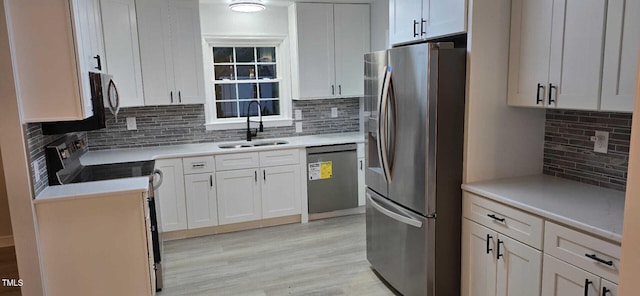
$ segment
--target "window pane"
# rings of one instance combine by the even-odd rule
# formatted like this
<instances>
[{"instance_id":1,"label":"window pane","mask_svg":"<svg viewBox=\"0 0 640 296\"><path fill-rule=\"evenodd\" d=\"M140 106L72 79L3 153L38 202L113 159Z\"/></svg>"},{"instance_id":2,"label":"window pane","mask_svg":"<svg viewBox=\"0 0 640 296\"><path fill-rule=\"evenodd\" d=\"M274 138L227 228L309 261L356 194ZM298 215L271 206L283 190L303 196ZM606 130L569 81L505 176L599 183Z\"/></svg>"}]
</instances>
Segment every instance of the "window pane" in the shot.
<instances>
[{"instance_id":1,"label":"window pane","mask_svg":"<svg viewBox=\"0 0 640 296\"><path fill-rule=\"evenodd\" d=\"M233 49L230 47L214 47L213 50L214 63L232 63L233 61Z\"/></svg>"},{"instance_id":2,"label":"window pane","mask_svg":"<svg viewBox=\"0 0 640 296\"><path fill-rule=\"evenodd\" d=\"M237 107L236 102L217 102L216 105L217 110L216 112L217 118L222 118L237 117Z\"/></svg>"},{"instance_id":3,"label":"window pane","mask_svg":"<svg viewBox=\"0 0 640 296\"><path fill-rule=\"evenodd\" d=\"M242 117L246 117L247 115L247 110L251 115L249 116L259 116L258 111L259 105L255 103L251 104L250 109L248 110L249 104L253 101L241 101L239 102L240 108L240 116Z\"/></svg>"},{"instance_id":4,"label":"window pane","mask_svg":"<svg viewBox=\"0 0 640 296\"><path fill-rule=\"evenodd\" d=\"M257 48L258 61L261 62L276 62L275 47L261 47Z\"/></svg>"},{"instance_id":5,"label":"window pane","mask_svg":"<svg viewBox=\"0 0 640 296\"><path fill-rule=\"evenodd\" d=\"M241 99L253 99L257 98L257 84L255 83L242 83L238 84L238 98Z\"/></svg>"},{"instance_id":6,"label":"window pane","mask_svg":"<svg viewBox=\"0 0 640 296\"><path fill-rule=\"evenodd\" d=\"M280 84L276 82L274 83L260 83L260 98L279 98L279 88L278 84Z\"/></svg>"},{"instance_id":7,"label":"window pane","mask_svg":"<svg viewBox=\"0 0 640 296\"><path fill-rule=\"evenodd\" d=\"M218 84L216 85L215 86L215 92L216 100L236 100L236 85L234 84Z\"/></svg>"},{"instance_id":8,"label":"window pane","mask_svg":"<svg viewBox=\"0 0 640 296\"><path fill-rule=\"evenodd\" d=\"M255 66L251 65L239 65L238 67L237 65L237 70L238 80L247 80L256 79Z\"/></svg>"},{"instance_id":9,"label":"window pane","mask_svg":"<svg viewBox=\"0 0 640 296\"><path fill-rule=\"evenodd\" d=\"M259 74L259 78L261 79L266 78L270 78L272 79L277 78L276 71L276 66L274 65L259 65L258 68Z\"/></svg>"},{"instance_id":10,"label":"window pane","mask_svg":"<svg viewBox=\"0 0 640 296\"><path fill-rule=\"evenodd\" d=\"M280 111L279 100L269 100L265 101L261 100L260 103L262 107L262 114L263 116L274 115L280 115Z\"/></svg>"},{"instance_id":11,"label":"window pane","mask_svg":"<svg viewBox=\"0 0 640 296\"><path fill-rule=\"evenodd\" d=\"M234 73L233 66L226 65L224 66L215 66L214 68L215 76L215 80L233 80L234 78Z\"/></svg>"},{"instance_id":12,"label":"window pane","mask_svg":"<svg viewBox=\"0 0 640 296\"><path fill-rule=\"evenodd\" d=\"M255 62L254 49L253 47L237 47L236 50L236 62L242 63L243 62Z\"/></svg>"}]
</instances>

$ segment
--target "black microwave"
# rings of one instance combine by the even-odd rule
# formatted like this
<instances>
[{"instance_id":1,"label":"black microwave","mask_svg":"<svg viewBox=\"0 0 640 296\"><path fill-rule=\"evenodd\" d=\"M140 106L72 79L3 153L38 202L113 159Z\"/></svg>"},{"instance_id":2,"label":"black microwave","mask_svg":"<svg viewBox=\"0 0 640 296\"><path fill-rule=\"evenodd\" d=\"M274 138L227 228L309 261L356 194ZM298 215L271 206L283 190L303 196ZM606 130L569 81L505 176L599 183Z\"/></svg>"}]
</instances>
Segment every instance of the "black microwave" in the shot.
<instances>
[{"instance_id":1,"label":"black microwave","mask_svg":"<svg viewBox=\"0 0 640 296\"><path fill-rule=\"evenodd\" d=\"M89 77L91 93L91 98L93 115L83 120L50 122L42 123L42 131L44 135L57 135L72 132L98 130L106 127L105 104L105 97L109 88L111 87L116 88L112 80L112 76L107 74L95 73L90 72ZM116 105L118 105L119 101L116 94Z\"/></svg>"}]
</instances>

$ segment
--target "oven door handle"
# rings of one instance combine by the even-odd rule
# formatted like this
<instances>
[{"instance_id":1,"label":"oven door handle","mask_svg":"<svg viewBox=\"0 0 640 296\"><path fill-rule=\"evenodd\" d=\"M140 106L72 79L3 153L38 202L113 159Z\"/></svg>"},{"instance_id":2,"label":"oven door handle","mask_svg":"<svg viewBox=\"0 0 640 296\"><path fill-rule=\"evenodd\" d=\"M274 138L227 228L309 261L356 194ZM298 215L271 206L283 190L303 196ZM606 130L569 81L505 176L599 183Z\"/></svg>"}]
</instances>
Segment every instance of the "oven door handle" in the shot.
<instances>
[{"instance_id":1,"label":"oven door handle","mask_svg":"<svg viewBox=\"0 0 640 296\"><path fill-rule=\"evenodd\" d=\"M154 190L157 190L161 185L163 181L163 174L161 170L155 169L153 172L152 179L153 177L153 184ZM155 175L158 175L158 180L156 183L155 180Z\"/></svg>"}]
</instances>

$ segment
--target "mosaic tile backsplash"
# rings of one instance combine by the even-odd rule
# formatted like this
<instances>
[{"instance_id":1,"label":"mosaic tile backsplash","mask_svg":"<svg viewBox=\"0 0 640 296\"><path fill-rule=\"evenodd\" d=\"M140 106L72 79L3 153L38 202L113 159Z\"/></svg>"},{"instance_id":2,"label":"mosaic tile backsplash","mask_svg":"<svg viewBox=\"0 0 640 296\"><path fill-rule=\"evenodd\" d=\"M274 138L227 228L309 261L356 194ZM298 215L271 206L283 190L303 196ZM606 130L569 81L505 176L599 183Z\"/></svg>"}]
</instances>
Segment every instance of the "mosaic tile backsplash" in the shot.
<instances>
[{"instance_id":1,"label":"mosaic tile backsplash","mask_svg":"<svg viewBox=\"0 0 640 296\"><path fill-rule=\"evenodd\" d=\"M106 129L88 132L87 134L90 150L101 150L195 143L245 140L246 134L246 129L240 129L217 131L207 131L205 127L205 114L203 105L182 105L178 106L161 106L125 108L120 110L117 121L109 112L107 116ZM300 109L302 113L302 133L295 133L295 126L277 127L265 127L264 132L258 134L258 139L267 138L348 132L354 132L359 130L359 98L350 98L346 99L338 99L307 101L293 101L293 110ZM137 130L127 130L126 123L126 117L136 117L137 125ZM338 107L338 117L331 118L331 107Z\"/></svg>"},{"instance_id":2,"label":"mosaic tile backsplash","mask_svg":"<svg viewBox=\"0 0 640 296\"><path fill-rule=\"evenodd\" d=\"M544 153L544 167L543 172L546 174L621 191L625 191L627 180L627 169L628 165L632 115L627 113L596 112L584 111L554 110L548 109L546 113ZM593 151L594 143L590 141L590 137L595 135L595 131L604 131L609 132L608 154L597 153Z\"/></svg>"}]
</instances>

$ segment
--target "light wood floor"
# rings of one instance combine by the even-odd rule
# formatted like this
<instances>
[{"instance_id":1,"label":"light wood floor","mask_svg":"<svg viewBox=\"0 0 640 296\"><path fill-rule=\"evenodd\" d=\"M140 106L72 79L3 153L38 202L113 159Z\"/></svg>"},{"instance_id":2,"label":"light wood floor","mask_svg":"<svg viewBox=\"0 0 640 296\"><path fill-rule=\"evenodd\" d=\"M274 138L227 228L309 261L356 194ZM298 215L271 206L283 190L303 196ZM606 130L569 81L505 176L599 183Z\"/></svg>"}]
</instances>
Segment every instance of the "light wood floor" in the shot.
<instances>
[{"instance_id":1,"label":"light wood floor","mask_svg":"<svg viewBox=\"0 0 640 296\"><path fill-rule=\"evenodd\" d=\"M5 247L0 249L0 278L15 279L19 279L18 272L15 250L14 247ZM4 287L0 281L0 296L21 296L20 288L8 287Z\"/></svg>"},{"instance_id":2,"label":"light wood floor","mask_svg":"<svg viewBox=\"0 0 640 296\"><path fill-rule=\"evenodd\" d=\"M365 230L365 216L361 214L315 221L306 224L296 224L166 242L164 246L164 255L165 287L159 296L180 295L332 295L394 295L373 273L366 259Z\"/></svg>"}]
</instances>

